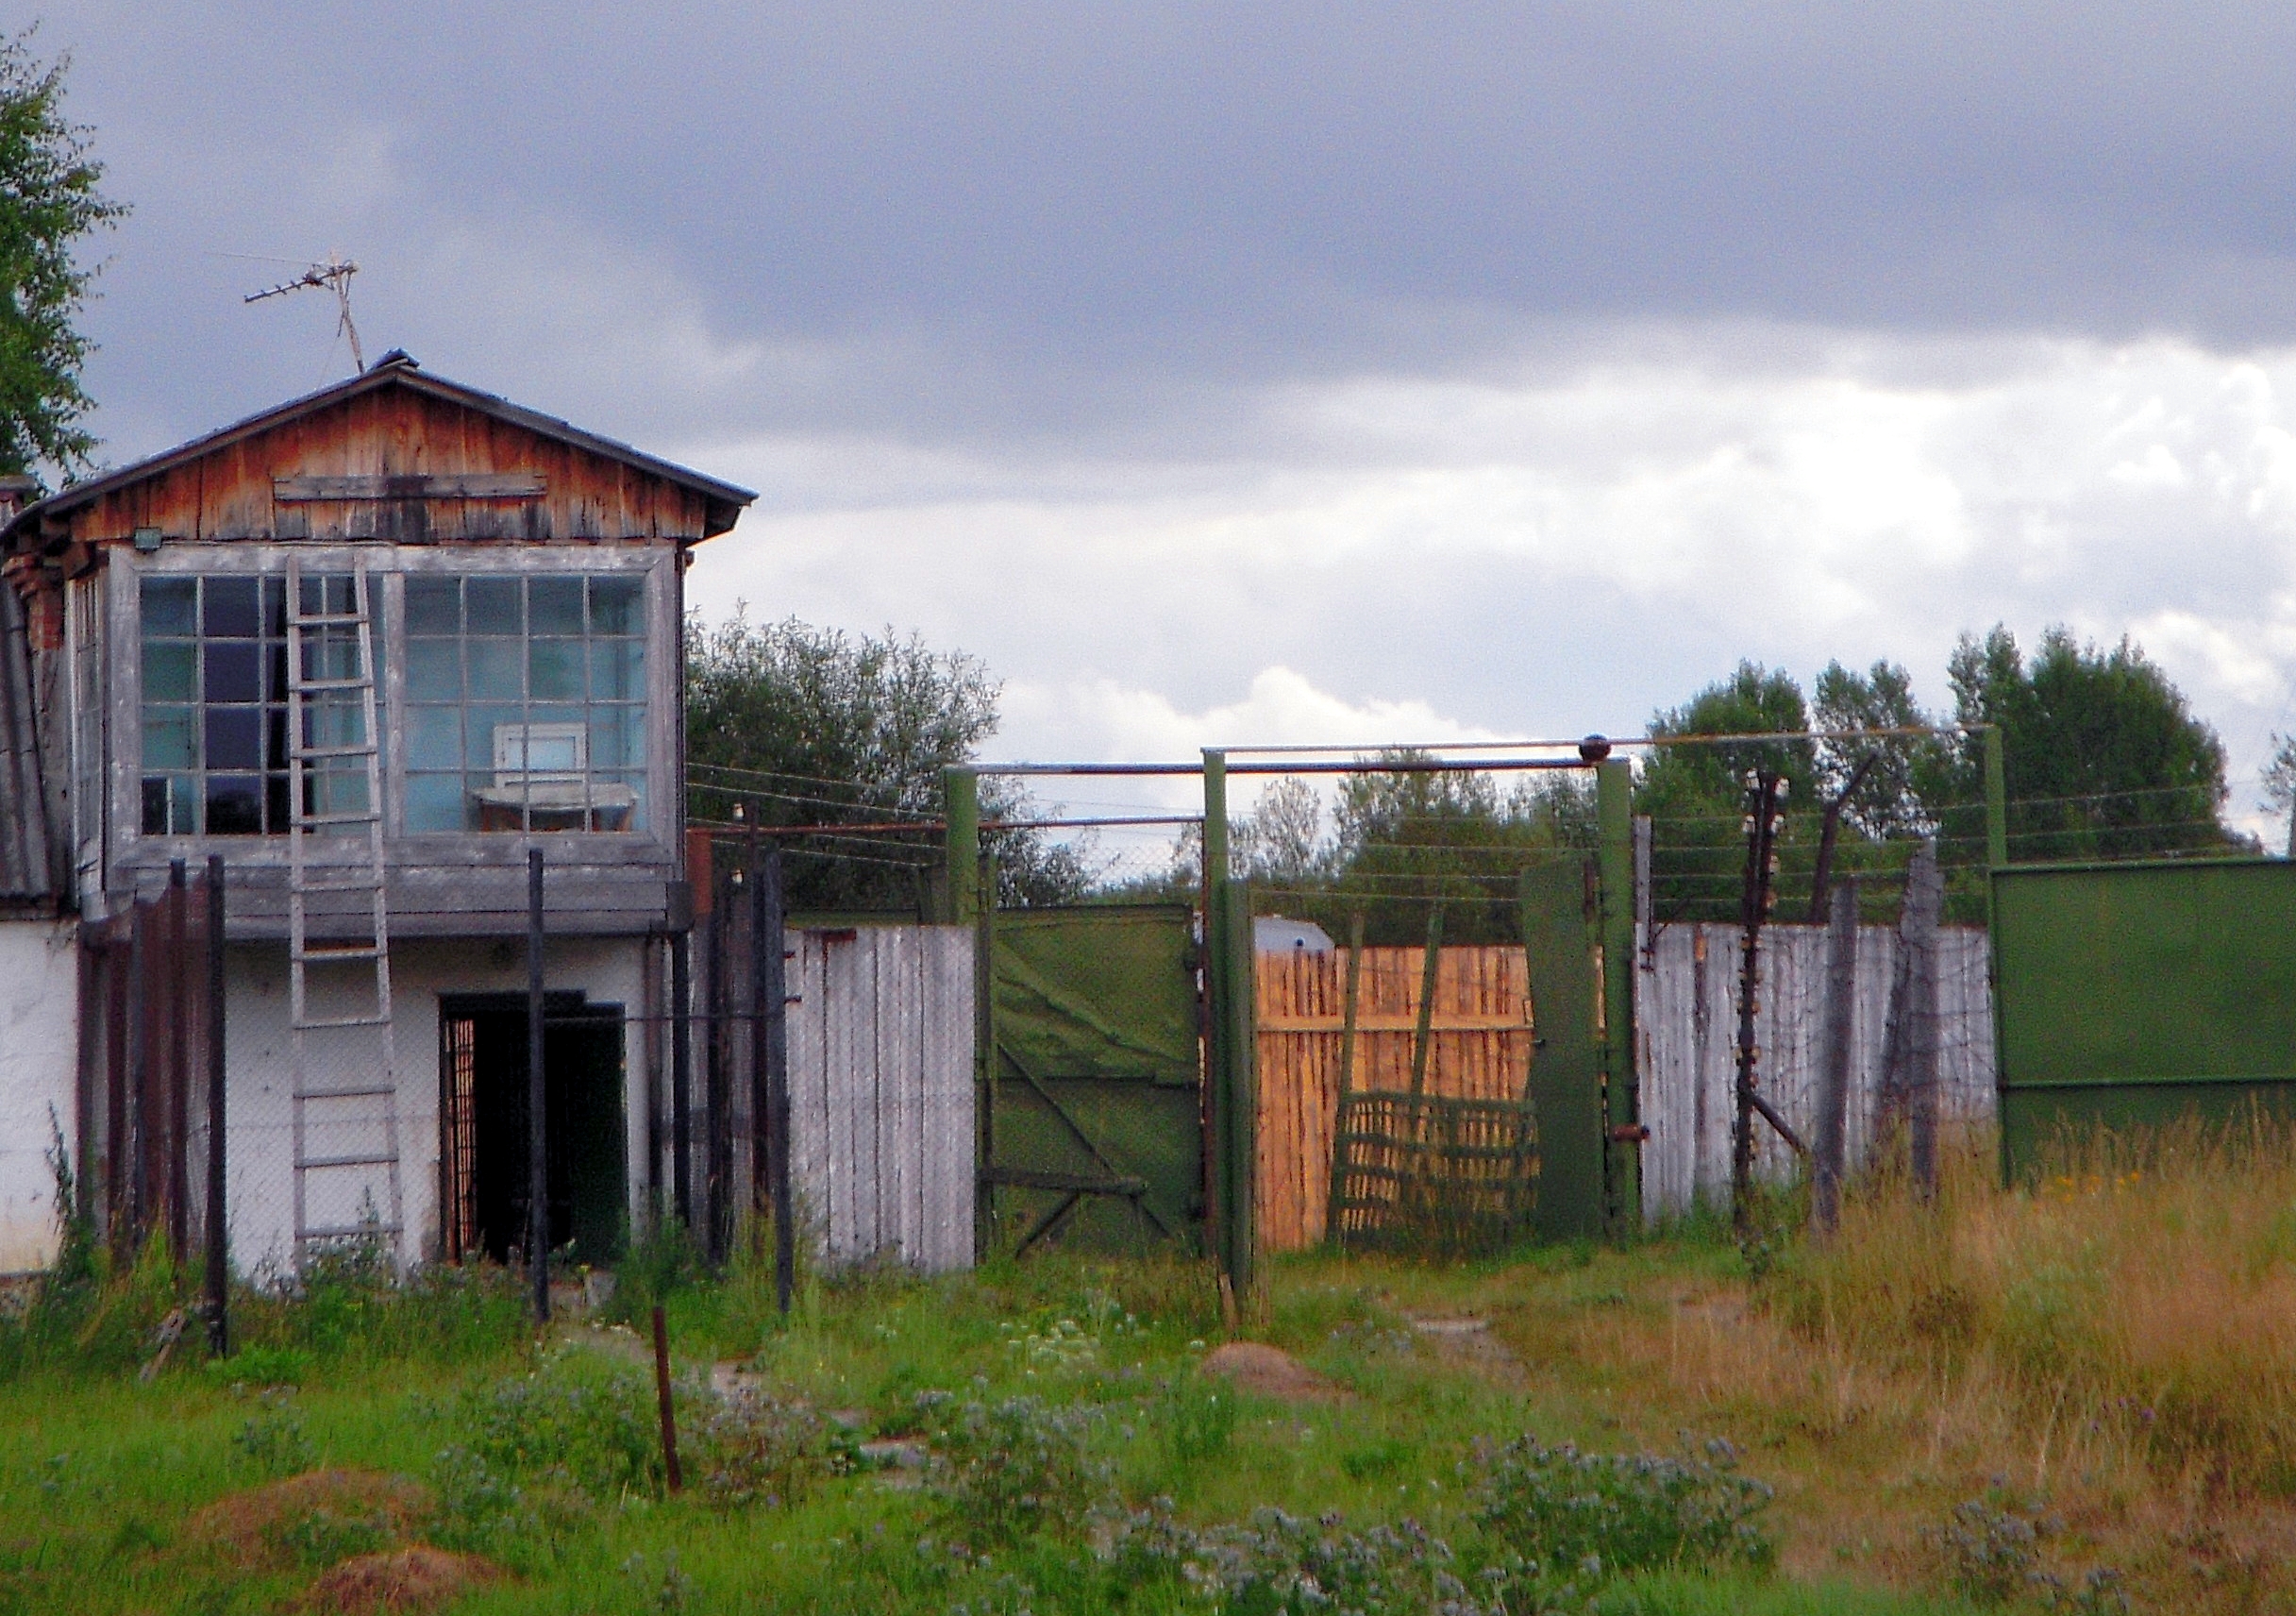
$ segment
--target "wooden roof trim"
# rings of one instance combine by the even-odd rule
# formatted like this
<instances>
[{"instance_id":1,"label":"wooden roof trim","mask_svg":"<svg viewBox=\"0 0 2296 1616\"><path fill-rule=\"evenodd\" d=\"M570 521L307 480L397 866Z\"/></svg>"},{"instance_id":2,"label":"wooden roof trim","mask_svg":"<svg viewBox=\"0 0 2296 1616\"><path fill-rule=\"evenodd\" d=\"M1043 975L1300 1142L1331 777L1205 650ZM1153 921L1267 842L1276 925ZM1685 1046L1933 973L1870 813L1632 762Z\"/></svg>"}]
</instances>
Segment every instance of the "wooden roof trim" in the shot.
<instances>
[{"instance_id":1,"label":"wooden roof trim","mask_svg":"<svg viewBox=\"0 0 2296 1616\"><path fill-rule=\"evenodd\" d=\"M686 468L489 393L422 371L413 358L395 350L363 373L269 409L151 457L81 481L24 508L0 530L0 554L13 551L25 533L37 534L42 519L73 511L135 482L159 475L307 414L388 387L401 387L457 405L549 439L594 453L699 494L705 501L704 539L729 530L740 512L758 497L754 492Z\"/></svg>"}]
</instances>

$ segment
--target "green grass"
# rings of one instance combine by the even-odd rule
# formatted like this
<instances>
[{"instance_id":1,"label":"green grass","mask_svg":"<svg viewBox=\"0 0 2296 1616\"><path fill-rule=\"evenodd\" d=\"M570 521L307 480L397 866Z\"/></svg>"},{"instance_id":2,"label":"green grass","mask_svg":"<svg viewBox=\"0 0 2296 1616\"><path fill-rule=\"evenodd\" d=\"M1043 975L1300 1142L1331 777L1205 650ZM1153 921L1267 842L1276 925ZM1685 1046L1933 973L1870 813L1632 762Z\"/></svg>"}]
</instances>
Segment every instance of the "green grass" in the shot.
<instances>
[{"instance_id":1,"label":"green grass","mask_svg":"<svg viewBox=\"0 0 2296 1616\"><path fill-rule=\"evenodd\" d=\"M806 1281L790 1321L775 1318L763 1278L749 1269L670 1293L674 1352L689 1374L730 1359L818 1411L859 1411L871 1434L907 1435L918 1427L920 1391L1097 1410L1087 1447L1132 1507L1163 1495L1183 1522L1210 1527L1272 1506L1309 1518L1337 1510L1350 1528L1413 1519L1455 1540L1471 1532L1462 1468L1476 1439L1530 1432L1606 1452L1643 1444L1624 1401L1637 1394L1634 1372L1592 1355L1552 1360L1556 1332L1576 1320L1650 1323L1652 1286L1727 1283L1734 1256L1696 1238L1619 1251L1561 1250L1509 1262L1427 1267L1307 1258L1278 1265L1265 1338L1347 1388L1345 1403L1293 1406L1239 1396L1194 1370L1219 1334L1215 1293L1201 1264L1047 1258L930 1283L894 1274ZM282 1462L434 1477L441 1450L472 1439L463 1394L535 1370L536 1347L503 1306L509 1289L464 1284L401 1299L353 1275L316 1308L251 1302L242 1310L252 1361L301 1378L285 1416L192 1353L144 1386L123 1358L91 1369L53 1342L0 1380L0 1612L272 1611L294 1602L332 1553L360 1546L356 1532L304 1540L302 1551L253 1567L230 1562L193 1523L202 1508L267 1481ZM469 1593L455 1608L472 1612L1214 1610L1176 1578L1118 1574L1080 1528L1082 1499L1061 1500L1050 1525L959 1566L946 1547L967 1533L927 1491L895 1490L876 1472L827 1479L795 1507L712 1507L696 1487L671 1500L647 1484L561 1511L496 1553L517 1574ZM1617 1611L1916 1612L1957 1607L1887 1591L1877 1576L1805 1579L1785 1572L1765 1576L1663 1574L1611 1583L1595 1608ZM1468 1311L1529 1350L1517 1372L1448 1361L1411 1332L1409 1316ZM606 1372L638 1355L629 1331L579 1326L561 1332ZM246 1428L299 1421L300 1441L249 1442ZM135 1333L116 1319L104 1327L132 1347Z\"/></svg>"}]
</instances>

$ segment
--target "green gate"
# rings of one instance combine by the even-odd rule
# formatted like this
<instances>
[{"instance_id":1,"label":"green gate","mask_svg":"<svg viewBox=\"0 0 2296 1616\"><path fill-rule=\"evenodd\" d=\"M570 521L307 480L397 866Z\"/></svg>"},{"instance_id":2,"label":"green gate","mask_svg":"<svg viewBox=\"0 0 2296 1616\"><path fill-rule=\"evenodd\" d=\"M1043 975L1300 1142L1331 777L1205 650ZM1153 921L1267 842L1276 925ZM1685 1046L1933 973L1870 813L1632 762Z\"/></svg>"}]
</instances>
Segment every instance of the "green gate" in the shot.
<instances>
[{"instance_id":1,"label":"green gate","mask_svg":"<svg viewBox=\"0 0 2296 1616\"><path fill-rule=\"evenodd\" d=\"M1992 875L2000 1113L2004 1170L2014 1178L2037 1170L2050 1138L2061 1130L2144 1125L2189 1115L2222 1120L2254 1104L2284 1117L2296 1110L2296 862L2243 859L2010 867Z\"/></svg>"},{"instance_id":2,"label":"green gate","mask_svg":"<svg viewBox=\"0 0 2296 1616\"><path fill-rule=\"evenodd\" d=\"M983 1054L980 1162L981 1246L986 1253L1023 1253L1052 1241L1069 1249L1136 1253L1169 1243L1196 1247L1204 1212L1202 1099L1197 955L1191 911L1183 905L1108 905L997 912L989 920L991 971L979 1046Z\"/></svg>"}]
</instances>

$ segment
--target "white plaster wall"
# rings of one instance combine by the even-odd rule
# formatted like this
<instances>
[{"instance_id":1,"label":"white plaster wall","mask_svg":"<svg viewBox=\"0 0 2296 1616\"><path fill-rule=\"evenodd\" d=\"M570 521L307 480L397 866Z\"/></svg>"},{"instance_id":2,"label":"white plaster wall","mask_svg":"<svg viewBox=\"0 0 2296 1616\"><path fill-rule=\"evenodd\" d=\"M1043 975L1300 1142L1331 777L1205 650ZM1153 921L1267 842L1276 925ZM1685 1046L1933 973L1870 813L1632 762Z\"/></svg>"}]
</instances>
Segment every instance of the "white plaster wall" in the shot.
<instances>
[{"instance_id":1,"label":"white plaster wall","mask_svg":"<svg viewBox=\"0 0 2296 1616\"><path fill-rule=\"evenodd\" d=\"M43 1268L53 1257L57 1235L53 1172L48 1156L59 1125L66 1141L76 1139L77 966L74 922L0 920L0 1274Z\"/></svg>"},{"instance_id":2,"label":"white plaster wall","mask_svg":"<svg viewBox=\"0 0 2296 1616\"><path fill-rule=\"evenodd\" d=\"M233 945L227 961L227 1208L233 1263L242 1272L291 1268L293 1244L292 1061L284 943ZM395 942L392 951L396 1108L408 1261L425 1260L437 1250L440 1136L439 998L443 994L525 993L528 983L524 941L421 939ZM547 942L545 959L547 988L584 991L592 1002L618 1002L632 1018L641 1013L642 940L564 938ZM640 1208L645 1171L646 1124L639 1028L634 1022L626 1033L624 1087L633 1224ZM372 1029L310 1034L313 1064L325 1079L349 1085L376 1069L379 1034ZM355 1220L362 1172L331 1169L310 1176L314 1192L324 1185L339 1204L312 1207L313 1220ZM363 1151L377 1137L378 1100L361 1120L312 1133L311 1153ZM386 1213L386 1176L376 1169L366 1190ZM313 999L313 1013L325 1015L351 1007ZM351 1103L332 1103L328 1115L347 1115Z\"/></svg>"}]
</instances>

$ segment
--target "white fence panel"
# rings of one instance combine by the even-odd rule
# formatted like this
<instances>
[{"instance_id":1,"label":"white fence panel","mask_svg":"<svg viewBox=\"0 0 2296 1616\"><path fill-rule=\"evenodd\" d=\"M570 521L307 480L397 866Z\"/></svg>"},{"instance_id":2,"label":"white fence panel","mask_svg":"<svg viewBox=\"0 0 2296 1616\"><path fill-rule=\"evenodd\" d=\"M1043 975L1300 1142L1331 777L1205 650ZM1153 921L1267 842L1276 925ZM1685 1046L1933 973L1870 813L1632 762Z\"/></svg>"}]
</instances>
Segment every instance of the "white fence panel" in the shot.
<instances>
[{"instance_id":1,"label":"white fence panel","mask_svg":"<svg viewBox=\"0 0 2296 1616\"><path fill-rule=\"evenodd\" d=\"M795 1191L817 1251L831 1266L888 1258L929 1272L969 1268L974 1250L974 932L967 927L871 926L789 933L791 1005L788 1025Z\"/></svg>"},{"instance_id":2,"label":"white fence panel","mask_svg":"<svg viewBox=\"0 0 2296 1616\"><path fill-rule=\"evenodd\" d=\"M1726 1205L1730 1181L1741 937L1738 927L1721 924L1669 924L1638 940L1636 1018L1642 1119L1651 1132L1642 1155L1643 1213L1651 1218L1682 1215L1697 1203ZM1806 1140L1815 1132L1818 1065L1823 1017L1826 928L1775 924L1763 929L1756 1026L1759 1091ZM1937 934L1941 1114L1949 1119L1990 1119L1995 1110L1994 1047L1986 933L1980 928L1946 927ZM1859 928L1847 1147L1852 1167L1863 1159L1876 1125L1889 993L1898 946L1893 927ZM1791 1149L1758 1116L1754 1121L1756 1175L1768 1182L1786 1182L1797 1169Z\"/></svg>"}]
</instances>

